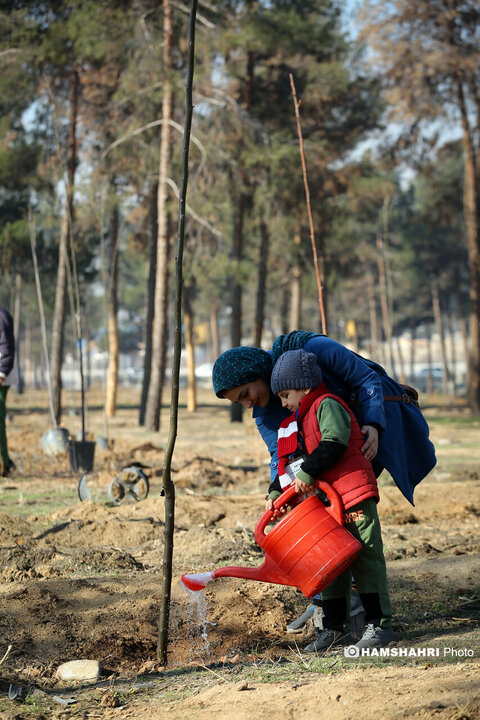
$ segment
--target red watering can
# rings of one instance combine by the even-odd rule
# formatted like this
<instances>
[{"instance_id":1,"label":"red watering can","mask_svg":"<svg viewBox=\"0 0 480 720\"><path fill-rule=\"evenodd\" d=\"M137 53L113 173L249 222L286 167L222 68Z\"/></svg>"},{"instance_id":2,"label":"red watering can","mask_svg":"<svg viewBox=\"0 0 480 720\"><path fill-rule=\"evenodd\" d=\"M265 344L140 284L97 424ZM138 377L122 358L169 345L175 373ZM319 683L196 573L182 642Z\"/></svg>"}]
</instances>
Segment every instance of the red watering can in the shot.
<instances>
[{"instance_id":1,"label":"red watering can","mask_svg":"<svg viewBox=\"0 0 480 720\"><path fill-rule=\"evenodd\" d=\"M316 495L311 495L289 512L265 535L265 529L283 506L289 503L296 493L295 487L290 485L274 503L274 510L265 510L255 527L255 539L265 552L265 560L258 568L229 566L218 568L210 572L185 575L181 578L186 587L195 591L203 589L209 581L221 577L234 577L298 587L308 597L314 596L338 577L359 554L363 546L343 526L343 503L338 493L328 483L317 481L316 486L325 492L331 505L325 506Z\"/></svg>"}]
</instances>

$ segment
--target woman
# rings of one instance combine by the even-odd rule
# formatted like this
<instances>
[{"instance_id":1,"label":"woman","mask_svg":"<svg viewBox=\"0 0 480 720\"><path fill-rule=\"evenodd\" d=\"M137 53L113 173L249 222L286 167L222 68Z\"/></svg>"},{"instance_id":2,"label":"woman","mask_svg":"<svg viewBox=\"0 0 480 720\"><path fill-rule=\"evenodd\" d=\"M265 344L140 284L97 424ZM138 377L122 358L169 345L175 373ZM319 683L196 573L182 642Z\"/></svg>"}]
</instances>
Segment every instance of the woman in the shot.
<instances>
[{"instance_id":1,"label":"woman","mask_svg":"<svg viewBox=\"0 0 480 720\"><path fill-rule=\"evenodd\" d=\"M253 409L253 414L257 427L271 454L271 481L275 479L278 467L277 444L277 430L289 412L283 409L278 398L271 393L270 381L273 365L284 352L301 348L315 354L327 387L351 406L366 440L361 450L367 459L371 460L377 477L384 468L388 471L403 494L412 505L414 488L436 465L434 446L429 439L429 428L412 395L386 374L381 366L354 353L328 337L313 332L295 331L278 337L269 352L253 347L241 347L228 350L216 360L213 370L213 384L216 395Z\"/></svg>"}]
</instances>

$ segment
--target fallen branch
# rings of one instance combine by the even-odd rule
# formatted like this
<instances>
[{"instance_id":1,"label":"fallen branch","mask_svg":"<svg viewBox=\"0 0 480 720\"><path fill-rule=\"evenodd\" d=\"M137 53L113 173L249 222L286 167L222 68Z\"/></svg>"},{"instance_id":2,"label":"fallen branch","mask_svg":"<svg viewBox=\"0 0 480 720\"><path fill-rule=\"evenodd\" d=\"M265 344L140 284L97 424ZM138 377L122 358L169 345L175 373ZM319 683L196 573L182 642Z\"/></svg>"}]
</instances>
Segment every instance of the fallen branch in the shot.
<instances>
[{"instance_id":1,"label":"fallen branch","mask_svg":"<svg viewBox=\"0 0 480 720\"><path fill-rule=\"evenodd\" d=\"M7 649L4 655L0 661L0 666L5 662L8 657L13 646L10 644L7 648Z\"/></svg>"}]
</instances>

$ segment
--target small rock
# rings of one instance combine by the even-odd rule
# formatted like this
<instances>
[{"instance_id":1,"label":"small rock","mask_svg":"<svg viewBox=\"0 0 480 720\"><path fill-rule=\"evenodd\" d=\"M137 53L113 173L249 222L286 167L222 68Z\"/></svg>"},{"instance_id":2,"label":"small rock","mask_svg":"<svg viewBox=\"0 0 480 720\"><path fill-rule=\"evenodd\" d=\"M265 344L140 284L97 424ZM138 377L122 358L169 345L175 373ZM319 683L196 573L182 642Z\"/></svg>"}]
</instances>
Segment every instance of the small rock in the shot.
<instances>
[{"instance_id":1,"label":"small rock","mask_svg":"<svg viewBox=\"0 0 480 720\"><path fill-rule=\"evenodd\" d=\"M139 674L149 673L154 671L157 664L155 660L148 660L150 661L145 661L140 667L138 673L139 671Z\"/></svg>"},{"instance_id":2,"label":"small rock","mask_svg":"<svg viewBox=\"0 0 480 720\"><path fill-rule=\"evenodd\" d=\"M115 708L121 706L121 702L120 698L117 693L111 691L107 691L103 696L99 704L104 707L110 707Z\"/></svg>"},{"instance_id":3,"label":"small rock","mask_svg":"<svg viewBox=\"0 0 480 720\"><path fill-rule=\"evenodd\" d=\"M76 660L67 662L59 666L56 672L57 679L65 680L90 680L97 679L100 677L102 670L100 662L93 660Z\"/></svg>"}]
</instances>

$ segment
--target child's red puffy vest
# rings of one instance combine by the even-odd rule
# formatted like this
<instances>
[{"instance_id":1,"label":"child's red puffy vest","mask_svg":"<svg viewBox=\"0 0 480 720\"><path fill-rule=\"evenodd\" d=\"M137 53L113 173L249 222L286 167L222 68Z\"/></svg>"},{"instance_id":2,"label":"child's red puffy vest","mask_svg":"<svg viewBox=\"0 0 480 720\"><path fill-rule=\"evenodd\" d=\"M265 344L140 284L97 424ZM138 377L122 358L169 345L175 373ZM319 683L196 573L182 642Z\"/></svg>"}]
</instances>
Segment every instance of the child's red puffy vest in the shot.
<instances>
[{"instance_id":1,"label":"child's red puffy vest","mask_svg":"<svg viewBox=\"0 0 480 720\"><path fill-rule=\"evenodd\" d=\"M301 431L305 444L306 449L309 454L320 444L321 436L317 416L318 407L325 398L332 398L341 404L349 413L351 421L351 432L348 446L339 461L329 470L322 472L321 479L331 483L334 488L341 496L346 510L368 498L375 498L378 502L379 496L377 482L370 461L365 458L360 449L364 443L364 439L357 421L352 412L344 402L336 395L326 393L316 399L303 419Z\"/></svg>"}]
</instances>

